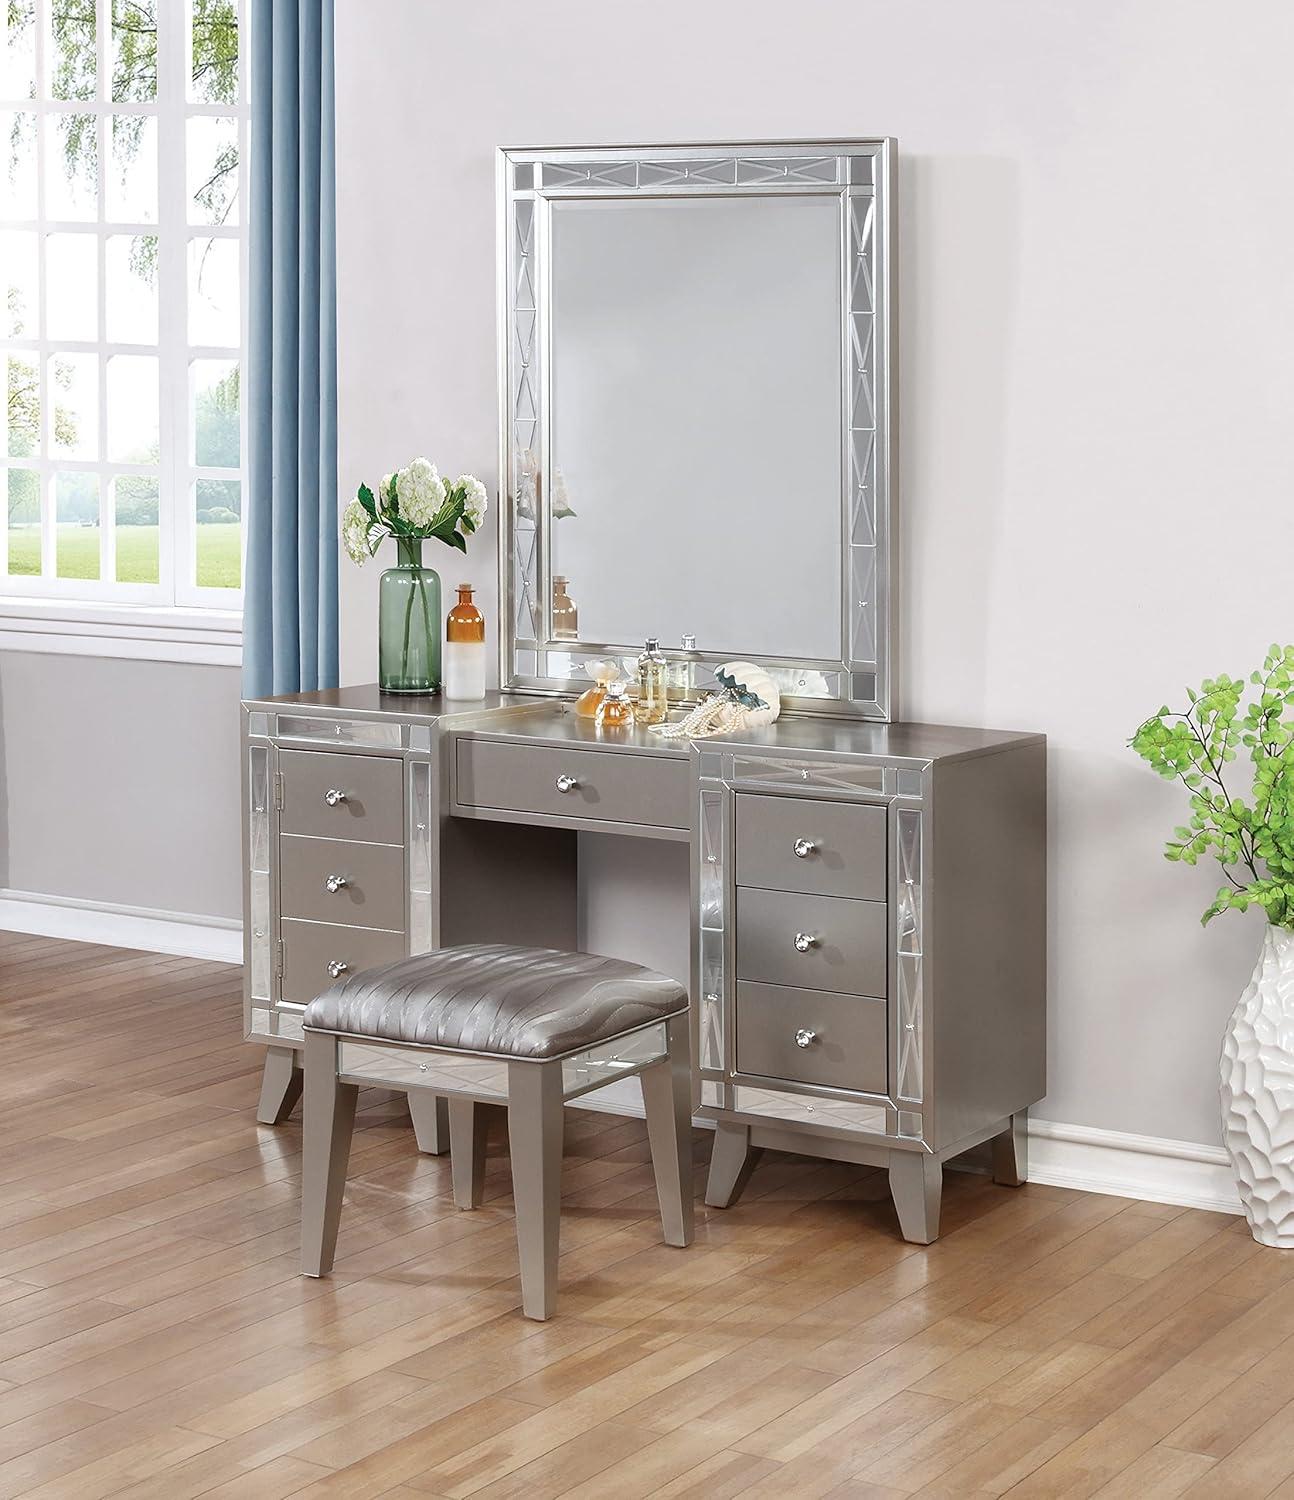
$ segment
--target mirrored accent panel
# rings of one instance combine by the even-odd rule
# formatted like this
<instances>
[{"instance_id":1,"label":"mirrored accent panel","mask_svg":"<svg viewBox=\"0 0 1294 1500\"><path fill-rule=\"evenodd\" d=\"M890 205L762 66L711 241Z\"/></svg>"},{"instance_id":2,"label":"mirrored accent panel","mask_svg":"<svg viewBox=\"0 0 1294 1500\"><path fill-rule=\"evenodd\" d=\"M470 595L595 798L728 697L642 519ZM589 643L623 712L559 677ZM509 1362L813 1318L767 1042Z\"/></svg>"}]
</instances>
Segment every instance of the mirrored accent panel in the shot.
<instances>
[{"instance_id":1,"label":"mirrored accent panel","mask_svg":"<svg viewBox=\"0 0 1294 1500\"><path fill-rule=\"evenodd\" d=\"M731 659L754 660L775 675L786 710L893 717L896 694L894 299L891 293L895 143L882 139L832 143L504 151L500 156L501 473L505 479L501 546L502 684L523 692L570 694L587 685L582 665L592 655L635 659L647 637L660 640L682 702L712 691L714 666Z\"/></svg>"}]
</instances>

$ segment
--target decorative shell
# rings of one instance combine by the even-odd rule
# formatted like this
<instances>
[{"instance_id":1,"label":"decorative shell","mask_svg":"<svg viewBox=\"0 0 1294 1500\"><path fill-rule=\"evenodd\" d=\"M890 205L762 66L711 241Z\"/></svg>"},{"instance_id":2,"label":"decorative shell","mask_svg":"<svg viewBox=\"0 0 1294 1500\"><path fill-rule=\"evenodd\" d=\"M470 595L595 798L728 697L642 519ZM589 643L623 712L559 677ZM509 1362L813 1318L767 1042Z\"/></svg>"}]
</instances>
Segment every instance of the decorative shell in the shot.
<instances>
[{"instance_id":1,"label":"decorative shell","mask_svg":"<svg viewBox=\"0 0 1294 1500\"><path fill-rule=\"evenodd\" d=\"M723 664L716 669L715 675L720 685L734 702L746 710L744 721L749 728L773 723L780 716L780 693L776 683L767 670L749 662L737 661Z\"/></svg>"}]
</instances>

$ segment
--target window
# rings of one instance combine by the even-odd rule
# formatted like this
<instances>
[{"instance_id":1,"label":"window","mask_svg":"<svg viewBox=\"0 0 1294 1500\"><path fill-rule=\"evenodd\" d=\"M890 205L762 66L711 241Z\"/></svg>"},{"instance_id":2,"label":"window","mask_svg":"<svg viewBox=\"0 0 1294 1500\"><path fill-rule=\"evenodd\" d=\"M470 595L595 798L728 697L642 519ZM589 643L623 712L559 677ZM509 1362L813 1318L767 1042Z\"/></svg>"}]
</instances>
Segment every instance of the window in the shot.
<instances>
[{"instance_id":1,"label":"window","mask_svg":"<svg viewBox=\"0 0 1294 1500\"><path fill-rule=\"evenodd\" d=\"M245 331L246 34L241 0L2 0L0 7L0 283L6 295L0 325L7 405L2 457L4 522L0 530L0 596L69 602L71 617L120 616L122 612L200 623L241 605L246 432L239 395Z\"/></svg>"}]
</instances>

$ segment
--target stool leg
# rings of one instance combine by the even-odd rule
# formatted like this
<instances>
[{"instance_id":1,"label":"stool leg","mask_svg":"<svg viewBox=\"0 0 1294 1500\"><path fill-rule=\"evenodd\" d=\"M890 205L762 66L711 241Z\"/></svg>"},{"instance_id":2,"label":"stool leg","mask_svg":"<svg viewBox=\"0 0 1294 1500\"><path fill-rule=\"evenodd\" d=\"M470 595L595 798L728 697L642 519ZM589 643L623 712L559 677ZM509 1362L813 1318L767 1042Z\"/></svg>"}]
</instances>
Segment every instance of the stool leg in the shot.
<instances>
[{"instance_id":1,"label":"stool leg","mask_svg":"<svg viewBox=\"0 0 1294 1500\"><path fill-rule=\"evenodd\" d=\"M486 1107L469 1098L451 1097L448 1101L448 1118L454 1203L460 1210L478 1209L482 1200L486 1164L488 1132L488 1116Z\"/></svg>"},{"instance_id":2,"label":"stool leg","mask_svg":"<svg viewBox=\"0 0 1294 1500\"><path fill-rule=\"evenodd\" d=\"M705 1196L708 1207L729 1208L739 1199L763 1153L762 1148L750 1146L750 1127L722 1120L717 1123Z\"/></svg>"},{"instance_id":3,"label":"stool leg","mask_svg":"<svg viewBox=\"0 0 1294 1500\"><path fill-rule=\"evenodd\" d=\"M667 1021L668 1058L639 1074L665 1242L670 1245L683 1247L691 1244L694 1233L694 1211L691 1152L691 1073L687 1015Z\"/></svg>"},{"instance_id":4,"label":"stool leg","mask_svg":"<svg viewBox=\"0 0 1294 1500\"><path fill-rule=\"evenodd\" d=\"M409 1110L419 1151L425 1154L442 1155L449 1149L449 1129L446 1099L422 1088L411 1088L407 1094Z\"/></svg>"},{"instance_id":5,"label":"stool leg","mask_svg":"<svg viewBox=\"0 0 1294 1500\"><path fill-rule=\"evenodd\" d=\"M302 1274L319 1278L332 1270L359 1087L337 1080L338 1040L328 1033L305 1032L304 1164L302 1194Z\"/></svg>"},{"instance_id":6,"label":"stool leg","mask_svg":"<svg viewBox=\"0 0 1294 1500\"><path fill-rule=\"evenodd\" d=\"M260 1097L256 1117L259 1124L276 1125L283 1123L289 1116L302 1093L303 1081L300 1054L296 1048L271 1046L266 1049Z\"/></svg>"},{"instance_id":7,"label":"stool leg","mask_svg":"<svg viewBox=\"0 0 1294 1500\"><path fill-rule=\"evenodd\" d=\"M513 1063L508 1064L508 1129L524 1315L544 1321L555 1311L559 1244L560 1186L564 1127L561 1064Z\"/></svg>"}]
</instances>

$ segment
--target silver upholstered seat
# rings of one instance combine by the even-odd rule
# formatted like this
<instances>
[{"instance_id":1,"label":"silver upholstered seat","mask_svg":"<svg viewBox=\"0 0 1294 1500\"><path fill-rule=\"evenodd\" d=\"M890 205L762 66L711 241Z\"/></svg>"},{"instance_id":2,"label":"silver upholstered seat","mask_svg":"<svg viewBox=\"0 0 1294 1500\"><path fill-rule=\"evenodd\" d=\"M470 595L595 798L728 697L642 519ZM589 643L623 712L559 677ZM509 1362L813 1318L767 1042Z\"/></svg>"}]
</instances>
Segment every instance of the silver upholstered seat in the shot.
<instances>
[{"instance_id":1,"label":"silver upholstered seat","mask_svg":"<svg viewBox=\"0 0 1294 1500\"><path fill-rule=\"evenodd\" d=\"M693 1239L688 993L679 982L637 965L584 953L480 943L437 950L360 972L310 1001L304 1016L305 1132L302 1211L303 1272L324 1276L333 1263L359 1084L401 1088L435 1110L447 1104L455 1203L466 1210L479 1206L484 1188L488 1118L506 1107L524 1313L539 1320L551 1316L556 1300L564 1104L616 1080L636 1076L641 1086L665 1240L684 1247Z\"/></svg>"},{"instance_id":2,"label":"silver upholstered seat","mask_svg":"<svg viewBox=\"0 0 1294 1500\"><path fill-rule=\"evenodd\" d=\"M585 953L497 944L471 944L417 955L358 973L332 987L309 1004L304 1019L306 1027L364 1038L515 1058L550 1059L583 1050L688 1008L688 993L677 981L632 963Z\"/></svg>"}]
</instances>

